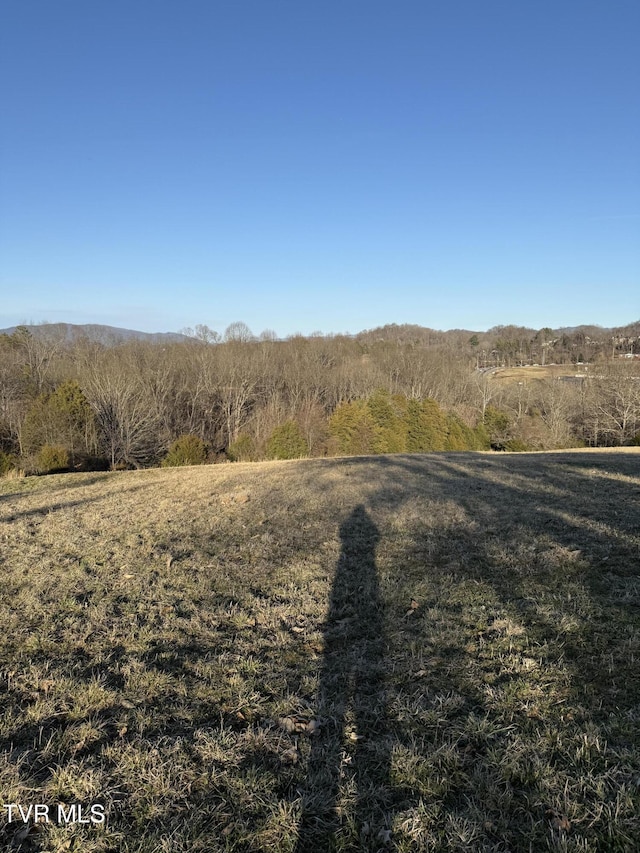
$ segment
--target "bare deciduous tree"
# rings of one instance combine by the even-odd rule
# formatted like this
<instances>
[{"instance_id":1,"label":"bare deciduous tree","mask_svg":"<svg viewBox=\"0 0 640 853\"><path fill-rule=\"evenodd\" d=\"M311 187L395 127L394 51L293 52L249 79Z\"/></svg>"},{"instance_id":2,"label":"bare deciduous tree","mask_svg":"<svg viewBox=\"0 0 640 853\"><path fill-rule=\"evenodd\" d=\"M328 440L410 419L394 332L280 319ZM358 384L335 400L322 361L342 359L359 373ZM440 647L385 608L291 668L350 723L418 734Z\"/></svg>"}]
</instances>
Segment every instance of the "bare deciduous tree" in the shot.
<instances>
[{"instance_id":1,"label":"bare deciduous tree","mask_svg":"<svg viewBox=\"0 0 640 853\"><path fill-rule=\"evenodd\" d=\"M159 421L158 414L148 387L141 380L131 365L118 358L119 352L117 347L86 373L84 391L94 411L100 436L112 467L122 464L139 467L156 459L159 451Z\"/></svg>"}]
</instances>

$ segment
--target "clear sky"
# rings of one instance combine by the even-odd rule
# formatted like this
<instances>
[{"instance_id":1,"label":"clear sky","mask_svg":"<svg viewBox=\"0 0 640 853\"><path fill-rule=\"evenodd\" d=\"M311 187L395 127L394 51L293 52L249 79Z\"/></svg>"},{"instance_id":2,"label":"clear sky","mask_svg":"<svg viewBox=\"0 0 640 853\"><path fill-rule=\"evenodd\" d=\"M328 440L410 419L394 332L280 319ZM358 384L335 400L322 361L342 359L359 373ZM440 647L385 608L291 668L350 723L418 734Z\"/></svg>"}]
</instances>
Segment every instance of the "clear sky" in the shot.
<instances>
[{"instance_id":1,"label":"clear sky","mask_svg":"<svg viewBox=\"0 0 640 853\"><path fill-rule=\"evenodd\" d=\"M241 319L257 333L268 327L283 336L299 331L352 332L392 322L480 330L507 322L530 326L621 325L640 318L640 2L634 0L125 0L2 0L0 33L0 328L24 321L94 322L162 332L203 323L219 331Z\"/></svg>"}]
</instances>

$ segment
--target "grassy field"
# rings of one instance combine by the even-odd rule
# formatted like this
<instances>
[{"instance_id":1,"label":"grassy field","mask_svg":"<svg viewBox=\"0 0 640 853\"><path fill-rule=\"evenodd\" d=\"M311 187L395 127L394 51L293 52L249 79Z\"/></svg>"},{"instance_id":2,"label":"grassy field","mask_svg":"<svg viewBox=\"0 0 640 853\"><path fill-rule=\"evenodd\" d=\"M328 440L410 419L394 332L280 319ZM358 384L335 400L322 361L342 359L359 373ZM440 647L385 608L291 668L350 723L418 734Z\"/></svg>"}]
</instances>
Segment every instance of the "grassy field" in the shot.
<instances>
[{"instance_id":1,"label":"grassy field","mask_svg":"<svg viewBox=\"0 0 640 853\"><path fill-rule=\"evenodd\" d=\"M526 382L536 380L538 381L556 379L560 377L567 377L586 376L598 371L591 365L578 365L572 364L556 365L552 364L544 366L540 365L523 367L500 368L490 375L501 382L510 383L517 381L522 381Z\"/></svg>"},{"instance_id":2,"label":"grassy field","mask_svg":"<svg viewBox=\"0 0 640 853\"><path fill-rule=\"evenodd\" d=\"M106 823L22 823L0 815L0 842L7 850L176 852L201 851L312 853L327 851L637 851L640 847L640 454L584 453L525 455L460 454L407 455L52 476L0 482L0 703L0 787L4 804L29 804L105 806Z\"/></svg>"}]
</instances>

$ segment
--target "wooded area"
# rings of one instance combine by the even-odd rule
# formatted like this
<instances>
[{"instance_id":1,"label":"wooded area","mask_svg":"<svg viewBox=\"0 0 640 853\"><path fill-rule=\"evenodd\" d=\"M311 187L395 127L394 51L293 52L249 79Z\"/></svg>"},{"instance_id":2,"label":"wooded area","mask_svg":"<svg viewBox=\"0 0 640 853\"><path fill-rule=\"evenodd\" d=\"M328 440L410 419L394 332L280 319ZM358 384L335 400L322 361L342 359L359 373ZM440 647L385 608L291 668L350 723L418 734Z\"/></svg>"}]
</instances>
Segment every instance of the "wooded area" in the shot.
<instances>
[{"instance_id":1,"label":"wooded area","mask_svg":"<svg viewBox=\"0 0 640 853\"><path fill-rule=\"evenodd\" d=\"M498 327L485 333L438 332L417 326L388 326L352 336L294 336L282 341L268 331L256 339L243 323L234 323L223 337L200 325L185 341L153 343L133 339L103 343L84 336L69 337L56 327L19 327L11 334L0 335L0 474L18 470L32 473L71 469L112 468L311 456L450 450L531 450L640 443L640 362L633 351L640 339L636 324L614 334L594 326L560 334L546 328L538 332L517 327ZM498 369L524 365L574 364L563 376L501 380Z\"/></svg>"}]
</instances>

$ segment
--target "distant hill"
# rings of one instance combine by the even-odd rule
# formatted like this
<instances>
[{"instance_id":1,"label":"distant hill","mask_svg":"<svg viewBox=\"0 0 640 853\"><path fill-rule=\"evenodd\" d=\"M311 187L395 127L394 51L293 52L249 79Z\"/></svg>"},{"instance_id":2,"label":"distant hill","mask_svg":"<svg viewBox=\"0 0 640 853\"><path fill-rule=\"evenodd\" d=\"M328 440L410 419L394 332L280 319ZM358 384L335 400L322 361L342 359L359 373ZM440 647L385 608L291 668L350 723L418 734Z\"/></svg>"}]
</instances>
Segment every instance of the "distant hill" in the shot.
<instances>
[{"instance_id":1,"label":"distant hill","mask_svg":"<svg viewBox=\"0 0 640 853\"><path fill-rule=\"evenodd\" d=\"M42 323L44 324L30 325L25 326L33 336L46 335L61 337L68 341L85 337L92 341L107 344L113 344L124 341L135 340L141 340L156 343L187 341L192 339L180 333L168 332L151 333L99 324ZM0 329L0 334L13 334L18 326Z\"/></svg>"},{"instance_id":2,"label":"distant hill","mask_svg":"<svg viewBox=\"0 0 640 853\"><path fill-rule=\"evenodd\" d=\"M358 332L347 336L365 343L373 343L381 341L390 341L400 344L466 346L471 337L475 336L481 346L496 338L520 340L532 340L539 331L533 328L510 325L495 326L485 331L458 329L440 330L413 324L397 324L393 323ZM174 332L163 332L151 333L99 324L43 323L35 325L30 324L26 326L32 335L59 337L70 342L79 338L84 338L107 345L112 345L123 341L138 340L154 343L165 343L194 341L194 337ZM572 336L580 334L593 340L608 344L613 337L632 339L640 337L640 319L625 326L607 328L596 325L585 325L548 329L552 337ZM18 326L0 329L0 334L12 334Z\"/></svg>"},{"instance_id":3,"label":"distant hill","mask_svg":"<svg viewBox=\"0 0 640 853\"><path fill-rule=\"evenodd\" d=\"M371 343L377 341L392 341L398 343L420 343L428 345L447 342L459 344L466 343L471 336L477 336L481 342L497 338L531 340L540 332L536 328L511 325L495 326L485 331L458 329L440 330L413 324L397 324L393 323L360 332L354 336L358 339ZM595 341L610 341L612 337L634 338L640 336L640 320L618 327L604 327L597 325L582 325L571 327L549 328L550 337L581 334Z\"/></svg>"}]
</instances>

